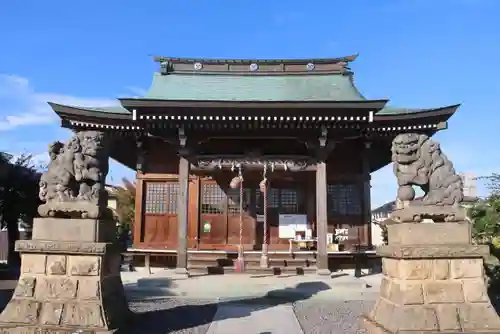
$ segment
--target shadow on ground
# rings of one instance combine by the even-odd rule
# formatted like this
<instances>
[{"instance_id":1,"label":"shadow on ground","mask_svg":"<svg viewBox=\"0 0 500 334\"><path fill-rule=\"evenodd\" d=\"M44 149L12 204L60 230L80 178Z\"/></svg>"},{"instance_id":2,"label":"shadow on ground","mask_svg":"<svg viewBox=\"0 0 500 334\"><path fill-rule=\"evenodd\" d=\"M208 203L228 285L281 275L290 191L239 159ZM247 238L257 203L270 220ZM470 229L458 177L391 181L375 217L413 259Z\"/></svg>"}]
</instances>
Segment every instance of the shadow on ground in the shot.
<instances>
[{"instance_id":1,"label":"shadow on ground","mask_svg":"<svg viewBox=\"0 0 500 334\"><path fill-rule=\"evenodd\" d=\"M218 307L230 305L236 306L241 304L252 305L252 311L265 309L273 306L301 301L308 299L317 293L331 288L323 282L307 282L305 283L300 283L295 287L270 291L267 295L263 297L243 299L228 301L216 301L200 304L180 305L171 307L167 309L148 310L144 312L134 313L128 330L123 330L118 333L123 334L130 334L141 333L160 334L186 330L201 327L208 327L212 322ZM230 318L240 318L249 316L251 311L244 307L235 307ZM140 303L131 303L131 310L140 308Z\"/></svg>"}]
</instances>

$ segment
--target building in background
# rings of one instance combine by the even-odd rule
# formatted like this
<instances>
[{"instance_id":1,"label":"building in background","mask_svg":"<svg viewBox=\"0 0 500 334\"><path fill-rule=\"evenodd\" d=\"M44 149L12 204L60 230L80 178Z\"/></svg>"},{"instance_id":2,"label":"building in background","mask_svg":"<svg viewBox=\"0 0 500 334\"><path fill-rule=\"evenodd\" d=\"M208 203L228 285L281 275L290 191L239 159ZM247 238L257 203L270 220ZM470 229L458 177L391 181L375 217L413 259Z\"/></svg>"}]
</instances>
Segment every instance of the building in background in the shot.
<instances>
[{"instance_id":1,"label":"building in background","mask_svg":"<svg viewBox=\"0 0 500 334\"><path fill-rule=\"evenodd\" d=\"M463 188L464 196L467 197L473 198L477 198L477 178L475 174L476 173L469 172L465 172L467 173L460 173L459 175L461 176L463 184Z\"/></svg>"}]
</instances>

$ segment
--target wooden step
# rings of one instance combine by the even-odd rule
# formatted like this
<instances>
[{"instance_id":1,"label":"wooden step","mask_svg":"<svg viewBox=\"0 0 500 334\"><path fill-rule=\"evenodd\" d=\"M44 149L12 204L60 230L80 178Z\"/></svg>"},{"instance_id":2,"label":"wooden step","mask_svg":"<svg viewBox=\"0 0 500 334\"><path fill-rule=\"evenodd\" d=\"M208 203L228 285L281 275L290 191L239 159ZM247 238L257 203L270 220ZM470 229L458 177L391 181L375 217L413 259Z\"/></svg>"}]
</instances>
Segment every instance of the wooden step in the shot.
<instances>
[{"instance_id":1,"label":"wooden step","mask_svg":"<svg viewBox=\"0 0 500 334\"><path fill-rule=\"evenodd\" d=\"M302 275L306 273L312 273L316 272L317 268L316 266L306 267L308 268L298 267L279 267L261 268L260 266L250 265L245 265L245 273L249 273L272 274L276 275L287 274L291 274ZM188 265L188 269L190 273L197 274L218 274L235 273L235 267L229 267L208 266L200 265Z\"/></svg>"},{"instance_id":2,"label":"wooden step","mask_svg":"<svg viewBox=\"0 0 500 334\"><path fill-rule=\"evenodd\" d=\"M290 258L286 259L278 259L270 257L269 260L270 265L274 267L308 267L312 266L316 264L316 259L312 258L308 259L294 259ZM214 257L210 258L206 257L188 257L188 263L192 265L202 265L209 266L226 267L234 265L234 259L220 258ZM260 265L260 257L248 258L245 256L244 260L247 265Z\"/></svg>"}]
</instances>

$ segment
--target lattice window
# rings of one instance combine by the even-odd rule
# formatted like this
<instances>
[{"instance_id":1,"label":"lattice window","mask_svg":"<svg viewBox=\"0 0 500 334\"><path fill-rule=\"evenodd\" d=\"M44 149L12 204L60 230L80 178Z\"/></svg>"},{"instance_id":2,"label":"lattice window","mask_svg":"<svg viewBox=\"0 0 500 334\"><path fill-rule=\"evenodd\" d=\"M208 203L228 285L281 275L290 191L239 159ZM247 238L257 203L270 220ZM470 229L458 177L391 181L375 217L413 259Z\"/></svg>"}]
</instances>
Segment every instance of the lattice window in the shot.
<instances>
[{"instance_id":1,"label":"lattice window","mask_svg":"<svg viewBox=\"0 0 500 334\"><path fill-rule=\"evenodd\" d=\"M235 189L230 188L227 193L228 201L228 213L233 215L235 214L239 214L240 206L240 190L239 188ZM243 191L243 211L247 211L249 207L251 201L250 198L251 194L251 190L248 188L244 188Z\"/></svg>"},{"instance_id":2,"label":"lattice window","mask_svg":"<svg viewBox=\"0 0 500 334\"><path fill-rule=\"evenodd\" d=\"M298 212L298 191L295 189L280 189L280 213L289 214L293 214Z\"/></svg>"},{"instance_id":3,"label":"lattice window","mask_svg":"<svg viewBox=\"0 0 500 334\"><path fill-rule=\"evenodd\" d=\"M361 209L361 193L359 187L355 184L329 184L327 187L327 191L328 197L327 201L328 207L328 215L360 215L362 210Z\"/></svg>"},{"instance_id":4,"label":"lattice window","mask_svg":"<svg viewBox=\"0 0 500 334\"><path fill-rule=\"evenodd\" d=\"M201 213L210 214L220 214L224 212L225 204L226 200L226 196L224 192L218 184L202 184Z\"/></svg>"},{"instance_id":5,"label":"lattice window","mask_svg":"<svg viewBox=\"0 0 500 334\"><path fill-rule=\"evenodd\" d=\"M155 182L146 182L145 185L146 189L145 208L145 214L177 214L177 201L179 190L179 183Z\"/></svg>"},{"instance_id":6,"label":"lattice window","mask_svg":"<svg viewBox=\"0 0 500 334\"><path fill-rule=\"evenodd\" d=\"M145 209L145 214L150 213L161 214L165 213L167 209L166 200L166 189L167 184L163 182L148 182L144 184L146 188Z\"/></svg>"},{"instance_id":7,"label":"lattice window","mask_svg":"<svg viewBox=\"0 0 500 334\"><path fill-rule=\"evenodd\" d=\"M279 189L275 188L269 188L267 194L267 208L270 208L275 209L279 208L280 198ZM263 195L260 189L256 189L256 208L257 214L263 214Z\"/></svg>"},{"instance_id":8,"label":"lattice window","mask_svg":"<svg viewBox=\"0 0 500 334\"><path fill-rule=\"evenodd\" d=\"M167 207L166 208L166 213L169 214L177 214L178 208L178 198L180 190L180 186L178 182L173 183L173 182L166 184L166 194L167 198L166 203Z\"/></svg>"}]
</instances>

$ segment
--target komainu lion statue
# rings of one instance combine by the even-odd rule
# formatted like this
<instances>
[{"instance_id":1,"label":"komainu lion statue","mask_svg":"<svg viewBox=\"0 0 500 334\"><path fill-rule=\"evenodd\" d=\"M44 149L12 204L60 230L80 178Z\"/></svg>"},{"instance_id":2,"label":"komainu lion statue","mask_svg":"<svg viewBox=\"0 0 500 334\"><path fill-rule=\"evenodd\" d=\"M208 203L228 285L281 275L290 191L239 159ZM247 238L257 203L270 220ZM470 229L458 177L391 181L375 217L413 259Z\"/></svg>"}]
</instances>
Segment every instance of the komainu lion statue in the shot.
<instances>
[{"instance_id":1,"label":"komainu lion statue","mask_svg":"<svg viewBox=\"0 0 500 334\"><path fill-rule=\"evenodd\" d=\"M84 218L99 218L106 211L107 203L107 193L105 189L105 181L108 171L108 153L106 149L104 133L96 131L82 131L77 133L64 144L58 141L52 143L49 147L50 162L47 171L41 176L39 196L41 200L47 202L38 208L39 214L43 217L50 216L54 217L59 216L71 217L78 216Z\"/></svg>"},{"instance_id":2,"label":"komainu lion statue","mask_svg":"<svg viewBox=\"0 0 500 334\"><path fill-rule=\"evenodd\" d=\"M418 221L425 216L432 218L439 216L445 221L462 220L459 207L463 199L463 185L461 177L456 173L452 163L442 152L439 143L422 134L407 133L396 136L392 143L392 158L394 173L397 178L398 186L397 200L399 208L406 207L413 207L415 214L411 218ZM424 197L416 201L413 186L419 186L425 193Z\"/></svg>"}]
</instances>

